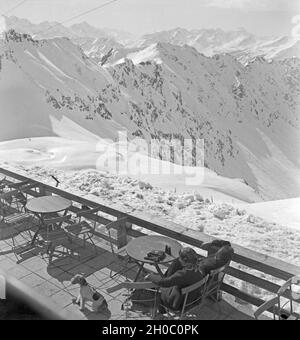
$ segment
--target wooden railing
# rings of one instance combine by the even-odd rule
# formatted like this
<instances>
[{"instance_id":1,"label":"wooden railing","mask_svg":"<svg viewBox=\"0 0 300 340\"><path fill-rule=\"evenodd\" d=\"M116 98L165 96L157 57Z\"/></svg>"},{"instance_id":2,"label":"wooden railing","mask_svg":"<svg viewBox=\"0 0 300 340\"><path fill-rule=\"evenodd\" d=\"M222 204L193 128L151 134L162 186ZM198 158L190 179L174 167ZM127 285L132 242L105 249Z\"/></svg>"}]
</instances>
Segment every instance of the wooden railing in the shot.
<instances>
[{"instance_id":1,"label":"wooden railing","mask_svg":"<svg viewBox=\"0 0 300 340\"><path fill-rule=\"evenodd\" d=\"M101 216L92 214L87 218L104 225L121 218L127 217L128 222L118 227L115 239L111 240L107 234L97 231L95 235L108 241L112 241L118 247L122 247L128 238L137 237L147 234L148 231L166 236L188 245L201 249L203 243L214 241L215 238L200 232L148 214L132 212L127 211L123 208L113 204L108 205L104 203L91 201L62 190L31 179L31 183L34 182L35 188L28 189L27 194L35 197L54 194L73 201L73 206L70 211L76 213L84 208L81 207L86 206L93 208L100 207ZM235 252L231 267L228 268L227 275L245 283L252 285L275 295L280 287L278 283L272 281L285 281L296 275L300 275L300 267L248 249L232 243ZM228 281L222 285L222 290L238 299L255 306L260 306L264 301L258 296L253 293L247 293L241 289L236 285L228 284ZM0 174L7 177L7 180L16 181L27 181L29 178L2 168L0 168ZM258 272L266 274L270 279L262 278L254 274ZM142 228L144 232L139 231Z\"/></svg>"}]
</instances>

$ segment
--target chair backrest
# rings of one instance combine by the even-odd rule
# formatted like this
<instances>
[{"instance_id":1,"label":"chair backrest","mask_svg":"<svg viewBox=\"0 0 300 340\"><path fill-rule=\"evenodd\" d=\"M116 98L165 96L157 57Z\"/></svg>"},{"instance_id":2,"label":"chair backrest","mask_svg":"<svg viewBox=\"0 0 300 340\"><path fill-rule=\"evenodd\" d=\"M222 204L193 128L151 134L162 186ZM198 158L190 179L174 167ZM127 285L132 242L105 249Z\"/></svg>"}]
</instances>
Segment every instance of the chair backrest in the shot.
<instances>
[{"instance_id":1,"label":"chair backrest","mask_svg":"<svg viewBox=\"0 0 300 340\"><path fill-rule=\"evenodd\" d=\"M110 223L106 224L105 227L108 232L109 236L111 250L113 255L115 255L115 248L114 250L115 244L113 242L113 238L111 233L111 229L118 229L116 228L120 227L126 223L128 219L127 217L123 218L122 218Z\"/></svg>"},{"instance_id":2,"label":"chair backrest","mask_svg":"<svg viewBox=\"0 0 300 340\"><path fill-rule=\"evenodd\" d=\"M67 215L67 216L55 218L48 219L44 220L44 224L48 227L51 226L55 226L60 225L65 222L67 222L71 219L71 215Z\"/></svg>"},{"instance_id":3,"label":"chair backrest","mask_svg":"<svg viewBox=\"0 0 300 340\"><path fill-rule=\"evenodd\" d=\"M20 190L14 190L7 192L0 195L0 201L7 202L5 203L11 204L13 200L13 197L20 192L18 191Z\"/></svg>"},{"instance_id":4,"label":"chair backrest","mask_svg":"<svg viewBox=\"0 0 300 340\"><path fill-rule=\"evenodd\" d=\"M220 290L222 284L224 280L224 278L226 274L225 272L226 270L229 266L231 262L230 260L228 263L221 267L217 269L213 270L209 273L209 276L206 289L206 295L208 296L212 296L212 294L216 294L217 295ZM219 298L217 297L216 297L217 299Z\"/></svg>"},{"instance_id":5,"label":"chair backrest","mask_svg":"<svg viewBox=\"0 0 300 340\"><path fill-rule=\"evenodd\" d=\"M1 179L0 182L0 192L6 188L8 181L7 182L6 177L5 177Z\"/></svg>"},{"instance_id":6,"label":"chair backrest","mask_svg":"<svg viewBox=\"0 0 300 340\"><path fill-rule=\"evenodd\" d=\"M88 216L97 212L100 212L98 211L102 208L100 207L99 207L91 209L86 209L89 207L85 207L85 210L81 211L80 210L77 214L77 217L88 217Z\"/></svg>"},{"instance_id":7,"label":"chair backrest","mask_svg":"<svg viewBox=\"0 0 300 340\"><path fill-rule=\"evenodd\" d=\"M294 308L293 306L294 302L298 303L299 305L300 301L300 276L294 276L285 282L278 291L277 293L279 300L279 308L283 309L289 302L290 306L290 311L288 312L292 313L294 312ZM288 300L285 304L281 305L281 298L284 298ZM294 292L293 287L294 285L299 286L299 290Z\"/></svg>"},{"instance_id":8,"label":"chair backrest","mask_svg":"<svg viewBox=\"0 0 300 340\"><path fill-rule=\"evenodd\" d=\"M9 191L0 195L0 200L3 200L7 202L10 202L15 198L24 202L26 201L27 203L27 199L25 195L26 193L27 192L20 189L15 189L10 191ZM23 189L27 190L30 188L26 187ZM33 185L29 186L32 187Z\"/></svg>"},{"instance_id":9,"label":"chair backrest","mask_svg":"<svg viewBox=\"0 0 300 340\"><path fill-rule=\"evenodd\" d=\"M19 191L15 190L13 191L12 191L0 194L0 209L1 221L3 220L5 213L7 205L11 206L13 199L13 194L18 192Z\"/></svg>"},{"instance_id":10,"label":"chair backrest","mask_svg":"<svg viewBox=\"0 0 300 340\"><path fill-rule=\"evenodd\" d=\"M97 213L100 212L101 212L103 208L100 206L99 206L95 208L90 208L87 206L82 206L82 210L78 211L77 213L77 217L81 223L82 218L86 219L89 222L93 223L94 227L95 230L97 226L98 225L106 225L108 220L102 216Z\"/></svg>"},{"instance_id":11,"label":"chair backrest","mask_svg":"<svg viewBox=\"0 0 300 340\"><path fill-rule=\"evenodd\" d=\"M23 192L21 191L18 192L18 193L13 196L19 201L17 202L20 202L24 207L27 203L27 198Z\"/></svg>"},{"instance_id":12,"label":"chair backrest","mask_svg":"<svg viewBox=\"0 0 300 340\"><path fill-rule=\"evenodd\" d=\"M39 185L35 182L29 182L29 183L21 187L20 190L23 194L27 194L27 192L31 189L37 188L38 186Z\"/></svg>"},{"instance_id":13,"label":"chair backrest","mask_svg":"<svg viewBox=\"0 0 300 340\"><path fill-rule=\"evenodd\" d=\"M211 279L212 278L218 279L218 281L223 280L223 277L224 279L226 269L229 267L231 261L229 262L223 266L217 269L211 271L209 275Z\"/></svg>"},{"instance_id":14,"label":"chair backrest","mask_svg":"<svg viewBox=\"0 0 300 340\"><path fill-rule=\"evenodd\" d=\"M299 285L300 287L300 276L294 276L285 282L278 291L277 293L278 295L282 295L286 292L291 290L293 285ZM298 299L300 299L300 295L299 294Z\"/></svg>"},{"instance_id":15,"label":"chair backrest","mask_svg":"<svg viewBox=\"0 0 300 340\"><path fill-rule=\"evenodd\" d=\"M108 231L112 230L110 229L115 229L121 226L125 223L127 222L128 218L126 217L119 219L110 223L105 226Z\"/></svg>"},{"instance_id":16,"label":"chair backrest","mask_svg":"<svg viewBox=\"0 0 300 340\"><path fill-rule=\"evenodd\" d=\"M189 286L182 289L181 288L181 292L184 297L184 299L181 311L181 317L183 316L187 308L188 307L193 306L200 302L205 298L206 294L207 280L208 282L209 277L207 274L202 280L194 284ZM190 293L194 292L195 291L199 291L199 295L198 293L196 298L192 301L188 302L188 298Z\"/></svg>"},{"instance_id":17,"label":"chair backrest","mask_svg":"<svg viewBox=\"0 0 300 340\"><path fill-rule=\"evenodd\" d=\"M190 293L201 288L205 288L207 282L209 278L209 276L207 275L200 281L194 284L189 286L182 289L181 288L182 295L185 295Z\"/></svg>"},{"instance_id":18,"label":"chair backrest","mask_svg":"<svg viewBox=\"0 0 300 340\"><path fill-rule=\"evenodd\" d=\"M6 178L6 176L4 177L0 180L0 185L7 186L7 185L9 182Z\"/></svg>"},{"instance_id":19,"label":"chair backrest","mask_svg":"<svg viewBox=\"0 0 300 340\"><path fill-rule=\"evenodd\" d=\"M254 312L254 316L256 320L259 320L260 316L267 311L269 312L272 311L274 321L275 319L276 321L276 316L279 321L280 316L279 318L278 311L280 310L279 305L279 298L277 297L275 297L267 301L263 304Z\"/></svg>"},{"instance_id":20,"label":"chair backrest","mask_svg":"<svg viewBox=\"0 0 300 340\"><path fill-rule=\"evenodd\" d=\"M12 183L9 183L8 186L15 189L19 189L26 185L30 183L31 182L29 179L21 182Z\"/></svg>"}]
</instances>

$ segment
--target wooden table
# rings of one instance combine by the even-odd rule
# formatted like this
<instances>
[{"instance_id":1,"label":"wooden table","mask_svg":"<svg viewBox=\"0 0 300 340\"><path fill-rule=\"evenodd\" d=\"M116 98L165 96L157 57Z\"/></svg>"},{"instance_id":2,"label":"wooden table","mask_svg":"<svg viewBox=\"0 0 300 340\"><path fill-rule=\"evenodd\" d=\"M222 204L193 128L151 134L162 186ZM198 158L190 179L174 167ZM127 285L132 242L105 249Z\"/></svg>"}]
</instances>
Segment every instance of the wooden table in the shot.
<instances>
[{"instance_id":1,"label":"wooden table","mask_svg":"<svg viewBox=\"0 0 300 340\"><path fill-rule=\"evenodd\" d=\"M126 247L126 251L129 257L137 263L140 267L136 277L135 282L137 281L140 274L145 264L154 265L158 273L163 277L164 275L159 266L161 265L165 265L172 262L179 257L179 254L182 247L180 243L174 240L167 237L161 236L151 235L149 236L144 236L136 238L130 241ZM145 259L148 253L155 250L158 251L165 251L166 245L171 248L171 255L166 254L164 259L158 262L149 259Z\"/></svg>"},{"instance_id":2,"label":"wooden table","mask_svg":"<svg viewBox=\"0 0 300 340\"><path fill-rule=\"evenodd\" d=\"M44 226L44 218L49 214L59 213L64 211L64 215L66 215L69 209L72 205L72 201L63 198L58 196L42 196L44 197L35 198L29 201L26 206L26 209L36 215L40 220L40 224L32 240L32 246L35 242L37 237L41 230Z\"/></svg>"}]
</instances>

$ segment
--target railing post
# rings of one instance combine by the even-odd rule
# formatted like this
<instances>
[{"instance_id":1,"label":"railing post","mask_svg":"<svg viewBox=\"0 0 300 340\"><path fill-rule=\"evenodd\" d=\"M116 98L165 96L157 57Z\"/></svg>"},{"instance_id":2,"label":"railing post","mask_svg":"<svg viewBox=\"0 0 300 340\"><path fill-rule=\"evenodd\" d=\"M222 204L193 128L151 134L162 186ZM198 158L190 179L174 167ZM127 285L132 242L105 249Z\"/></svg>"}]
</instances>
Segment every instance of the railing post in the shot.
<instances>
[{"instance_id":1,"label":"railing post","mask_svg":"<svg viewBox=\"0 0 300 340\"><path fill-rule=\"evenodd\" d=\"M117 241L117 245L118 249L119 249L127 245L128 241L128 237L127 239L128 234L127 231L132 228L132 226L131 224L127 222L123 222L117 229L117 237L116 235Z\"/></svg>"},{"instance_id":2,"label":"railing post","mask_svg":"<svg viewBox=\"0 0 300 340\"><path fill-rule=\"evenodd\" d=\"M218 302L220 302L222 299L222 291L219 290L215 292L211 295L212 299ZM215 255L217 250L215 248L211 247L208 250L208 254L206 255L211 256ZM214 279L215 284L217 284L218 283L219 277L218 277Z\"/></svg>"},{"instance_id":3,"label":"railing post","mask_svg":"<svg viewBox=\"0 0 300 340\"><path fill-rule=\"evenodd\" d=\"M52 196L52 193L47 191L45 187L46 186L41 186L43 185L39 186L39 192L41 196Z\"/></svg>"}]
</instances>

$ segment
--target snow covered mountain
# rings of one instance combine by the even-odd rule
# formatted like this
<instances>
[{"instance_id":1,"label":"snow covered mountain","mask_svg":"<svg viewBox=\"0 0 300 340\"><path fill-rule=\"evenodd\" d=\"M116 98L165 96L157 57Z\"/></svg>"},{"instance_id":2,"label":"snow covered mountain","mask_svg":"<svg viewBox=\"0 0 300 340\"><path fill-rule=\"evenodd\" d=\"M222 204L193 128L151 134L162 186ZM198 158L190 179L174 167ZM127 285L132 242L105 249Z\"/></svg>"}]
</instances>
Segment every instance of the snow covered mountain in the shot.
<instances>
[{"instance_id":1,"label":"snow covered mountain","mask_svg":"<svg viewBox=\"0 0 300 340\"><path fill-rule=\"evenodd\" d=\"M75 44L80 46L88 56L100 64L109 59L110 62L116 61L126 56L129 52L138 50L137 48L131 49L130 45L134 44L137 38L129 33L110 29L102 29L96 28L84 22L67 27L57 22L43 22L39 24L33 24L28 20L12 16L10 17L3 17L6 30L12 29L20 33L29 34L36 39L48 39L52 38L63 37L71 39Z\"/></svg>"},{"instance_id":2,"label":"snow covered mountain","mask_svg":"<svg viewBox=\"0 0 300 340\"><path fill-rule=\"evenodd\" d=\"M0 140L44 136L58 136L77 139L116 138L119 130L128 130L128 138L142 137L149 142L151 138L173 140L188 138L205 140L205 165L223 176L242 179L265 199L276 199L299 196L300 191L299 174L299 126L300 62L298 58L269 62L262 58L256 58L244 66L230 55L203 56L196 49L186 46L182 47L164 43L154 44L141 51L132 53L126 58L114 65L102 67L86 56L81 48L75 45L68 38L57 38L46 40L35 40L31 36L10 30L4 34L0 44L0 120L6 124L0 124Z\"/></svg>"},{"instance_id":3,"label":"snow covered mountain","mask_svg":"<svg viewBox=\"0 0 300 340\"><path fill-rule=\"evenodd\" d=\"M272 59L281 60L287 58L300 57L300 43L299 39L291 37L258 37L241 28L235 31L224 31L220 29L211 29L189 30L178 28L167 31L159 32L138 37L126 32L109 29L102 29L96 28L85 22L66 27L56 22L43 22L39 24L32 24L29 20L13 17L5 17L6 28L16 30L17 32L30 34L37 39L60 37L68 37L76 44L82 47L85 53L99 63L103 63L103 56L105 62L113 63L126 56L130 53L140 51L156 43L169 43L174 45L183 46L187 45L193 47L206 56L212 56L216 54L231 54L236 57L242 62L245 63L257 56L262 56L268 59Z\"/></svg>"},{"instance_id":4,"label":"snow covered mountain","mask_svg":"<svg viewBox=\"0 0 300 340\"><path fill-rule=\"evenodd\" d=\"M128 44L133 42L136 37L129 33L117 30L105 28L102 29L94 27L89 24L84 22L67 27L57 22L42 22L38 24L32 24L29 20L20 18L14 16L6 17L8 16L3 16L7 30L13 29L21 33L26 33L31 35L39 39L48 38L60 37L77 38L112 38L121 44Z\"/></svg>"},{"instance_id":5,"label":"snow covered mountain","mask_svg":"<svg viewBox=\"0 0 300 340\"><path fill-rule=\"evenodd\" d=\"M172 30L155 33L144 36L140 44L141 46L146 47L154 43L163 42L181 46L187 45L195 48L200 52L208 56L212 56L216 54L230 53L240 58L241 61L247 61L252 58L258 56L263 56L267 59L281 59L295 57L300 57L300 52L299 39L290 37L258 37L248 32L242 28L235 31L224 31L220 29L213 29L189 30L177 28Z\"/></svg>"}]
</instances>

